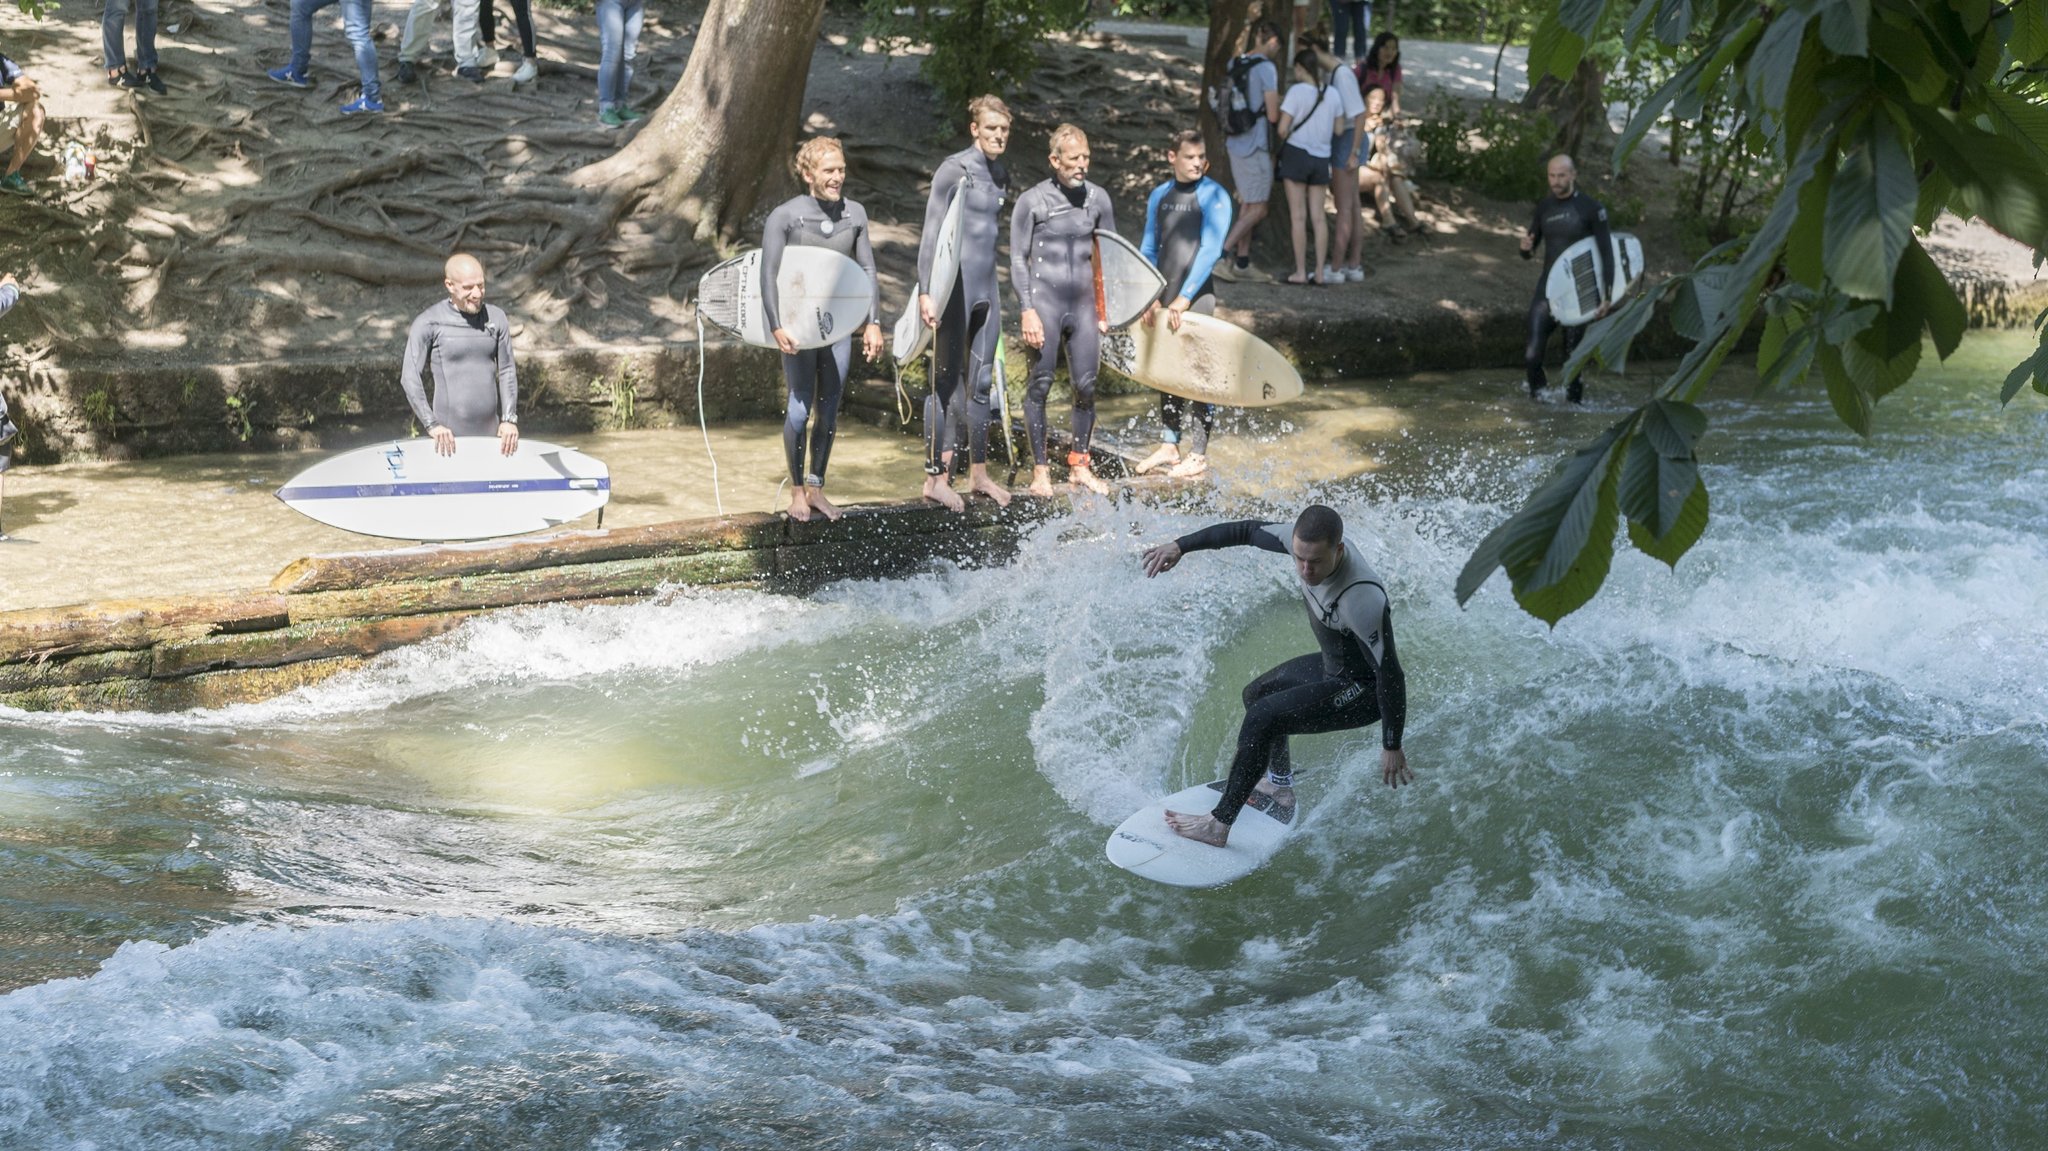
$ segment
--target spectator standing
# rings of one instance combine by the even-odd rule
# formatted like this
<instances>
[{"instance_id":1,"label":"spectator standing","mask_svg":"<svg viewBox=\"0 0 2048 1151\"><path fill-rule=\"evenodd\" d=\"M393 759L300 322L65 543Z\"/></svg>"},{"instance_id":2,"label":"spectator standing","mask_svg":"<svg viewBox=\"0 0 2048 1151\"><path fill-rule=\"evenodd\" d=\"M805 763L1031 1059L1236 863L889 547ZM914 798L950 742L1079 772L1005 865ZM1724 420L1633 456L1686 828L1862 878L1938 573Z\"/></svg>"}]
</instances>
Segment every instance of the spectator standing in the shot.
<instances>
[{"instance_id":1,"label":"spectator standing","mask_svg":"<svg viewBox=\"0 0 2048 1151\"><path fill-rule=\"evenodd\" d=\"M130 70L123 48L123 35L131 0L104 0L102 21L103 55L109 83L127 89L148 88L159 95L168 91L157 73L158 62L155 42L158 22L160 0L132 0L135 16L135 66Z\"/></svg>"},{"instance_id":2,"label":"spectator standing","mask_svg":"<svg viewBox=\"0 0 2048 1151\"><path fill-rule=\"evenodd\" d=\"M644 113L631 108L627 102L633 71L633 62L644 20L645 0L597 0L595 9L600 35L600 57L597 82L600 123L607 127L617 127L644 118Z\"/></svg>"},{"instance_id":3,"label":"spectator standing","mask_svg":"<svg viewBox=\"0 0 2048 1151\"><path fill-rule=\"evenodd\" d=\"M1277 133L1283 142L1279 165L1292 219L1292 235L1295 272L1284 282L1298 285L1323 284L1322 271L1327 259L1328 235L1324 211L1324 193L1330 182L1330 156L1333 138L1345 125L1339 100L1334 93L1334 84L1320 71L1318 51L1304 46L1294 57L1294 82L1283 102ZM1310 230L1314 238L1314 262L1304 266Z\"/></svg>"},{"instance_id":4,"label":"spectator standing","mask_svg":"<svg viewBox=\"0 0 2048 1151\"><path fill-rule=\"evenodd\" d=\"M1402 75L1399 38L1391 32L1382 32L1375 39L1365 61L1357 67L1357 75L1361 91L1375 84L1386 90L1389 104L1389 114L1399 116L1401 108Z\"/></svg>"},{"instance_id":5,"label":"spectator standing","mask_svg":"<svg viewBox=\"0 0 2048 1151\"><path fill-rule=\"evenodd\" d=\"M4 505L4 488L5 474L11 466L14 441L18 430L10 419L4 395L0 395L0 505ZM12 274L0 275L0 316L9 311L19 299L20 291L18 283ZM0 521L0 543L10 539L4 532L4 521Z\"/></svg>"},{"instance_id":6,"label":"spectator standing","mask_svg":"<svg viewBox=\"0 0 2048 1151\"><path fill-rule=\"evenodd\" d=\"M417 64L429 54L434 22L445 5L450 10L453 39L452 52L457 65L456 72L459 77L480 84L499 59L495 49L487 47L487 37L480 38L479 30L481 21L479 0L413 0L402 35L396 81L402 84L417 80Z\"/></svg>"},{"instance_id":7,"label":"spectator standing","mask_svg":"<svg viewBox=\"0 0 2048 1151\"><path fill-rule=\"evenodd\" d=\"M516 85L523 85L537 78L537 61L536 40L531 13L531 0L510 0L521 48L521 61L510 79ZM489 54L491 65L495 65L496 13L495 0L481 0L479 11L479 26L483 52Z\"/></svg>"},{"instance_id":8,"label":"spectator standing","mask_svg":"<svg viewBox=\"0 0 2048 1151\"><path fill-rule=\"evenodd\" d=\"M1372 144L1363 126L1364 105L1354 72L1328 51L1320 36L1311 36L1306 43L1317 50L1319 66L1331 77L1345 125L1331 140L1331 189L1335 219L1330 256L1334 268L1326 264L1321 275L1325 283L1364 281L1362 204L1360 196L1360 167Z\"/></svg>"},{"instance_id":9,"label":"spectator standing","mask_svg":"<svg viewBox=\"0 0 2048 1151\"><path fill-rule=\"evenodd\" d=\"M1171 178L1154 189L1149 198L1140 252L1157 267L1166 281L1159 298L1138 321L1151 325L1163 318L1171 330L1178 331L1186 311L1212 315L1216 304L1211 275L1224 254L1224 241L1231 227L1231 202L1227 191L1206 176L1208 166L1205 142L1199 130L1186 129L1171 137L1167 157ZM1161 392L1160 411L1163 428L1160 447L1134 470L1141 474L1170 464L1169 475L1181 479L1207 470L1206 451L1213 424L1214 405ZM1191 405L1196 424L1182 453L1182 406Z\"/></svg>"},{"instance_id":10,"label":"spectator standing","mask_svg":"<svg viewBox=\"0 0 2048 1151\"><path fill-rule=\"evenodd\" d=\"M1274 62L1282 51L1279 28L1269 20L1255 21L1248 35L1247 52L1233 60L1229 67L1233 102L1242 99L1245 108L1218 107L1216 111L1225 128L1225 144L1239 205L1238 217L1224 246L1231 257L1218 265L1214 275L1227 281L1253 277L1250 268L1251 237L1257 225L1267 217L1274 165L1269 133L1280 114L1278 70ZM1231 121L1241 115L1246 123L1239 131L1231 132Z\"/></svg>"},{"instance_id":11,"label":"spectator standing","mask_svg":"<svg viewBox=\"0 0 2048 1151\"><path fill-rule=\"evenodd\" d=\"M8 160L4 176L0 176L0 191L26 195L30 189L20 170L41 138L46 118L39 87L15 61L0 54L0 147L8 147Z\"/></svg>"},{"instance_id":12,"label":"spectator standing","mask_svg":"<svg viewBox=\"0 0 2048 1151\"><path fill-rule=\"evenodd\" d=\"M517 382L508 318L499 307L484 303L485 275L481 263L473 256L458 253L446 262L443 283L449 297L425 309L410 326L400 382L416 419L434 441L439 455L454 455L457 436L497 436L503 455L515 454L518 445ZM430 370L435 384L431 401L420 379L423 370Z\"/></svg>"},{"instance_id":13,"label":"spectator standing","mask_svg":"<svg viewBox=\"0 0 2048 1151\"><path fill-rule=\"evenodd\" d=\"M291 56L287 65L266 72L272 80L301 89L310 88L309 69L313 14L337 2L342 5L344 32L352 47L360 76L361 90L358 98L339 106L343 115L383 113L376 51L371 36L372 0L292 0L290 19Z\"/></svg>"},{"instance_id":14,"label":"spectator standing","mask_svg":"<svg viewBox=\"0 0 2048 1151\"><path fill-rule=\"evenodd\" d=\"M1370 28L1372 9L1370 0L1329 0L1335 55L1341 59L1346 56L1348 32L1352 65L1357 63L1367 55L1367 38Z\"/></svg>"}]
</instances>

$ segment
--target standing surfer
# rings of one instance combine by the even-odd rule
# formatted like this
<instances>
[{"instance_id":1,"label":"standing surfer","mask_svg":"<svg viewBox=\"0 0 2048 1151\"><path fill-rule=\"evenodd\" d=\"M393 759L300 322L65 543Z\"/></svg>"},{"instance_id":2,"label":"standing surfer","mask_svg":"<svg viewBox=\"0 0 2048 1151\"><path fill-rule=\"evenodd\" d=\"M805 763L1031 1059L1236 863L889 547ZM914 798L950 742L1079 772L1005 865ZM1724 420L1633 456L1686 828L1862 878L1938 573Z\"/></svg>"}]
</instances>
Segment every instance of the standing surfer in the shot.
<instances>
[{"instance_id":1,"label":"standing surfer","mask_svg":"<svg viewBox=\"0 0 2048 1151\"><path fill-rule=\"evenodd\" d=\"M1224 254L1233 216L1229 194L1206 174L1208 167L1205 142L1199 130L1183 129L1170 138L1167 155L1171 178L1154 189L1149 198L1140 253L1157 267L1167 283L1156 301L1138 322L1158 323L1162 315L1169 328L1177 332L1186 311L1212 315L1216 304L1211 273ZM1207 469L1206 452L1213 422L1214 405L1161 392L1160 413L1163 426L1160 448L1135 468L1139 474L1171 464L1171 477L1194 476ZM1195 420L1185 457L1181 452L1182 407L1190 407Z\"/></svg>"},{"instance_id":2,"label":"standing surfer","mask_svg":"<svg viewBox=\"0 0 2048 1151\"><path fill-rule=\"evenodd\" d=\"M418 424L434 439L438 455L455 455L457 436L497 436L503 455L514 455L518 446L517 381L508 318L499 307L484 303L485 275L481 263L471 255L458 253L446 260L443 283L449 297L424 310L411 324L402 369L401 383ZM430 402L420 379L423 369L430 369L435 385Z\"/></svg>"},{"instance_id":3,"label":"standing surfer","mask_svg":"<svg viewBox=\"0 0 2048 1151\"><path fill-rule=\"evenodd\" d=\"M1097 308L1094 231L1115 231L1113 208L1107 191L1086 179L1091 156L1086 135L1073 124L1061 124L1051 135L1049 160L1054 175L1019 195L1011 220L1011 286L1019 298L1021 333L1029 364L1025 414L1034 468L1029 493L1043 498L1053 495L1048 458L1046 405L1060 350L1065 346L1073 391L1072 446L1066 458L1073 484L1107 495L1108 485L1093 475L1089 447L1095 420L1095 385L1101 358L1101 337L1108 329Z\"/></svg>"},{"instance_id":4,"label":"standing surfer","mask_svg":"<svg viewBox=\"0 0 2048 1151\"><path fill-rule=\"evenodd\" d=\"M971 146L944 159L934 174L919 251L920 319L936 332L931 394L925 404L927 456L923 497L960 512L965 504L951 486L949 471L959 435L966 435L970 457L970 489L1007 506L1011 494L987 474L991 376L1001 327L996 251L1001 213L1008 186L1008 170L1000 159L1007 146L1012 116L1001 98L987 94L969 103ZM959 272L942 309L933 301L931 277L942 225L955 193L965 198L961 223Z\"/></svg>"},{"instance_id":5,"label":"standing surfer","mask_svg":"<svg viewBox=\"0 0 2048 1151\"><path fill-rule=\"evenodd\" d=\"M1389 600L1381 578L1365 561L1343 543L1341 517L1331 508L1313 504L1298 516L1289 539L1271 521L1245 520L1221 523L1146 550L1142 559L1148 579L1173 568L1186 552L1247 545L1292 556L1318 653L1297 657L1266 672L1244 688L1245 718L1241 725L1228 783L1216 807L1208 814L1167 811L1166 822L1178 835L1216 846L1226 846L1231 827L1263 774L1266 791L1283 807L1293 803L1288 736L1360 728L1379 721L1382 728L1382 777L1391 788L1413 781L1402 746L1406 699L1405 677L1396 653Z\"/></svg>"},{"instance_id":6,"label":"standing surfer","mask_svg":"<svg viewBox=\"0 0 2048 1151\"><path fill-rule=\"evenodd\" d=\"M761 272L762 296L768 328L780 348L787 391L784 446L793 492L788 514L795 520L809 520L814 510L835 521L841 513L823 494L824 478L836 430L836 420L850 364L852 333L828 347L798 350L795 338L781 323L778 279L784 251L789 245L823 247L855 260L866 272L872 289L877 280L867 218L861 204L842 196L847 166L842 145L831 137L813 137L798 150L795 165L810 190L783 203L770 214L764 227ZM863 355L873 361L883 346L878 294L871 302L867 323L861 328ZM809 464L806 468L805 434L809 422Z\"/></svg>"},{"instance_id":7,"label":"standing surfer","mask_svg":"<svg viewBox=\"0 0 2048 1151\"><path fill-rule=\"evenodd\" d=\"M1531 259L1538 244L1546 250L1528 316L1528 340L1525 352L1526 380L1531 399L1539 397L1547 382L1543 364L1545 349L1552 331L1561 326L1552 316L1546 293L1550 272L1559 253L1587 236L1596 237L1596 253L1604 283L1614 284L1612 240L1606 210L1597 200L1577 189L1575 164L1571 156L1560 153L1549 160L1546 174L1550 194L1537 202L1531 225L1520 240L1520 253L1523 259ZM1564 327L1563 354L1568 363L1585 331L1585 325ZM1583 381L1575 374L1567 384L1567 399L1574 404L1583 402ZM1604 316L1609 309L1604 304L1595 317Z\"/></svg>"}]
</instances>

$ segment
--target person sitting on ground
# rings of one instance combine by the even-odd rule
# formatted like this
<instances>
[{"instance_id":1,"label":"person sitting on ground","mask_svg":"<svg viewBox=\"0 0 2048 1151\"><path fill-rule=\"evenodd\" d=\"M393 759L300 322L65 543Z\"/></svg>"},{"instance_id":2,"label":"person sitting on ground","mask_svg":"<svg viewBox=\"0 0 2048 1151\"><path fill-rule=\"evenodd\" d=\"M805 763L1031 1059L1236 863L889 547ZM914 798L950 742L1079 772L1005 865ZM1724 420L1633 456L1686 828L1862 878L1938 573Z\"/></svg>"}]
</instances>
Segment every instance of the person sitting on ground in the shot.
<instances>
[{"instance_id":1,"label":"person sitting on ground","mask_svg":"<svg viewBox=\"0 0 2048 1151\"><path fill-rule=\"evenodd\" d=\"M510 0L521 50L521 59L511 78L515 86L532 82L538 75L536 41L531 12L531 0ZM478 62L485 73L498 62L494 46L497 20L495 0L481 0L479 8L479 25L482 59Z\"/></svg>"},{"instance_id":2,"label":"person sitting on ground","mask_svg":"<svg viewBox=\"0 0 2048 1151\"><path fill-rule=\"evenodd\" d=\"M784 445L792 492L788 514L793 520L808 521L814 511L836 521L842 513L824 494L825 475L836 432L836 421L850 366L853 331L827 347L799 350L795 336L782 325L779 278L785 253L790 246L821 246L854 260L866 272L872 295L867 322L859 330L864 355L871 361L880 356L884 341L879 320L879 295L868 219L861 204L842 195L848 169L843 146L836 138L819 136L806 141L796 154L796 170L808 189L772 210L764 227L761 269L762 303L773 338L781 351L787 394ZM806 426L810 459L806 467Z\"/></svg>"},{"instance_id":3,"label":"person sitting on ground","mask_svg":"<svg viewBox=\"0 0 2048 1151\"><path fill-rule=\"evenodd\" d=\"M1319 65L1319 53L1314 47L1304 47L1294 56L1294 82L1283 101L1276 134L1283 141L1278 170L1284 186L1292 219L1294 273L1284 282L1296 285L1322 284L1328 251L1328 226L1324 210L1324 193L1330 183L1330 161L1333 139L1348 126L1342 112L1341 99ZM1311 228L1314 236L1314 262L1304 265Z\"/></svg>"},{"instance_id":4,"label":"person sitting on ground","mask_svg":"<svg viewBox=\"0 0 2048 1151\"><path fill-rule=\"evenodd\" d=\"M490 36L483 28L485 22L479 0L413 0L404 25L399 52L399 63L395 78L399 84L413 83L418 79L417 65L429 54L434 23L443 7L450 10L453 41L452 50L458 77L480 84L499 61L498 52L489 46Z\"/></svg>"},{"instance_id":5,"label":"person sitting on ground","mask_svg":"<svg viewBox=\"0 0 2048 1151\"><path fill-rule=\"evenodd\" d=\"M4 507L5 474L11 467L14 441L18 430L10 418L4 395L0 395L0 507ZM0 275L0 316L4 316L17 302L21 293L17 280L12 274ZM4 533L4 520L0 520L0 542L7 542L11 538Z\"/></svg>"},{"instance_id":6,"label":"person sitting on ground","mask_svg":"<svg viewBox=\"0 0 2048 1151\"><path fill-rule=\"evenodd\" d=\"M105 0L102 18L103 55L109 84L128 89L147 88L158 94L166 94L167 88L157 74L158 63L156 41L160 0L132 0L135 13L135 38L136 52L133 69L128 67L123 48L123 33L131 0Z\"/></svg>"},{"instance_id":7,"label":"person sitting on ground","mask_svg":"<svg viewBox=\"0 0 2048 1151\"><path fill-rule=\"evenodd\" d=\"M1401 110L1402 75L1399 38L1393 32L1383 32L1376 37L1366 59L1357 67L1357 76L1362 92L1368 86L1376 84L1387 90L1390 114L1398 115Z\"/></svg>"},{"instance_id":8,"label":"person sitting on ground","mask_svg":"<svg viewBox=\"0 0 2048 1151\"><path fill-rule=\"evenodd\" d=\"M1228 120L1235 110L1221 107L1214 110L1226 129L1225 147L1240 209L1224 246L1230 257L1218 265L1214 274L1225 281L1268 278L1263 273L1253 274L1250 263L1253 231L1267 216L1274 168L1269 131L1280 115L1279 78L1275 63L1282 51L1279 28L1268 19L1255 22L1247 36L1247 51L1229 64L1234 101L1241 98L1246 106L1240 111L1251 123L1238 133L1228 133Z\"/></svg>"},{"instance_id":9,"label":"person sitting on ground","mask_svg":"<svg viewBox=\"0 0 2048 1151\"><path fill-rule=\"evenodd\" d=\"M1224 242L1231 229L1231 203L1227 191L1206 176L1208 165L1203 135L1196 129L1184 129L1170 138L1167 156L1171 178L1153 190L1149 198L1140 254L1154 263L1166 281L1159 298L1167 305L1155 301L1140 319L1141 324L1158 323L1162 316L1172 331L1178 331L1186 311L1212 315L1216 304L1211 274L1224 254ZM1163 427L1160 447L1135 469L1139 475L1170 464L1169 476L1180 479L1200 474L1207 469L1206 451L1213 424L1214 405L1161 392L1160 413ZM1190 404L1196 422L1182 456L1182 406Z\"/></svg>"},{"instance_id":10,"label":"person sitting on ground","mask_svg":"<svg viewBox=\"0 0 2048 1151\"><path fill-rule=\"evenodd\" d=\"M457 436L497 436L502 454L513 455L518 447L517 382L509 322L502 309L485 303L485 274L481 263L471 255L459 253L446 261L443 283L449 297L425 309L410 326L400 382L418 423L435 442L437 454L454 455ZM435 383L431 402L421 382L421 372L430 369Z\"/></svg>"},{"instance_id":11,"label":"person sitting on ground","mask_svg":"<svg viewBox=\"0 0 2048 1151\"><path fill-rule=\"evenodd\" d=\"M0 54L0 147L9 148L5 175L0 177L0 191L27 195L29 187L21 169L43 135L46 118L39 87L16 62Z\"/></svg>"},{"instance_id":12,"label":"person sitting on ground","mask_svg":"<svg viewBox=\"0 0 2048 1151\"><path fill-rule=\"evenodd\" d=\"M600 58L597 76L599 120L605 127L617 127L644 118L644 113L634 109L627 103L633 72L633 63L644 20L645 0L596 0L595 12L600 34Z\"/></svg>"},{"instance_id":13,"label":"person sitting on ground","mask_svg":"<svg viewBox=\"0 0 2048 1151\"><path fill-rule=\"evenodd\" d=\"M278 82L303 90L312 86L308 74L312 35L312 16L318 11L338 2L342 5L344 34L352 47L362 87L357 98L340 106L342 115L383 113L376 49L371 37L372 0L292 0L290 19L290 59L284 67L268 70L266 76Z\"/></svg>"},{"instance_id":14,"label":"person sitting on ground","mask_svg":"<svg viewBox=\"0 0 2048 1151\"><path fill-rule=\"evenodd\" d=\"M1389 111L1387 91L1375 85L1365 90L1363 97L1366 109L1363 125L1372 142L1372 154L1361 169L1361 188L1373 196L1380 229L1390 242L1400 243L1407 233L1420 232L1424 229L1415 207L1415 188L1408 165L1414 149L1412 138Z\"/></svg>"}]
</instances>

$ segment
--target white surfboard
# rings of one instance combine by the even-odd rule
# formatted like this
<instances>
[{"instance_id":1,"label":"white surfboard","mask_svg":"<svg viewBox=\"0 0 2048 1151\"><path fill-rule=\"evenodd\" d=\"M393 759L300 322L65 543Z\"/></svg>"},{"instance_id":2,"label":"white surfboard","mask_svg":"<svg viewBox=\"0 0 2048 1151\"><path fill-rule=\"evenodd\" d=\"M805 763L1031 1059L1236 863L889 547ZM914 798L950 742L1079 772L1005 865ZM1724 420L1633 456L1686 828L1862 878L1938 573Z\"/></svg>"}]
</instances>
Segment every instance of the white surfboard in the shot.
<instances>
[{"instance_id":1,"label":"white surfboard","mask_svg":"<svg viewBox=\"0 0 2048 1151\"><path fill-rule=\"evenodd\" d=\"M932 297L935 314L942 316L959 276L960 267L964 198L960 193L961 184L956 191L941 223L934 253L930 286L914 285L904 313L893 328L892 353L898 365L908 364L924 353L933 338L934 330L924 324L919 309L919 294L928 291Z\"/></svg>"},{"instance_id":2,"label":"white surfboard","mask_svg":"<svg viewBox=\"0 0 2048 1151\"><path fill-rule=\"evenodd\" d=\"M1298 808L1281 808L1256 791L1233 825L1226 846L1218 848L1179 836L1164 822L1167 810L1193 814L1206 813L1215 807L1226 781L1218 781L1185 789L1143 808L1124 821L1109 837L1105 851L1110 862L1143 877L1178 887L1213 887L1239 879L1260 867L1281 847L1298 820Z\"/></svg>"},{"instance_id":3,"label":"white surfboard","mask_svg":"<svg viewBox=\"0 0 2048 1151\"><path fill-rule=\"evenodd\" d=\"M1618 303L1637 283L1643 271L1643 248L1637 237L1628 233L1611 233L1616 284L1609 285L1604 282L1597 254L1597 238L1588 236L1565 248L1553 263L1545 283L1545 292L1554 320L1566 326L1579 326L1591 322L1603 303Z\"/></svg>"},{"instance_id":4,"label":"white surfboard","mask_svg":"<svg viewBox=\"0 0 2048 1151\"><path fill-rule=\"evenodd\" d=\"M454 541L493 538L550 528L600 509L609 499L610 483L607 465L574 449L522 438L514 455L503 456L497 437L458 437L454 456L436 455L432 438L390 441L331 456L298 474L276 493L288 506L320 522L358 534L421 541Z\"/></svg>"},{"instance_id":5,"label":"white surfboard","mask_svg":"<svg viewBox=\"0 0 2048 1151\"><path fill-rule=\"evenodd\" d=\"M813 246L785 247L777 277L780 320L801 349L823 347L847 338L868 318L873 298L873 283L857 262L833 250ZM767 323L763 297L763 250L757 248L711 269L699 280L698 309L705 320L755 346L777 348Z\"/></svg>"},{"instance_id":6,"label":"white surfboard","mask_svg":"<svg viewBox=\"0 0 2048 1151\"><path fill-rule=\"evenodd\" d=\"M1095 275L1098 316L1105 319L1110 328L1121 328L1133 323L1164 289L1166 281L1157 268L1145 259L1138 248L1113 231L1097 229L1095 233Z\"/></svg>"},{"instance_id":7,"label":"white surfboard","mask_svg":"<svg viewBox=\"0 0 2048 1151\"><path fill-rule=\"evenodd\" d=\"M1102 342L1102 362L1142 385L1186 398L1235 407L1271 406L1299 398L1304 385L1295 367L1269 344L1234 324L1201 313L1185 312L1178 332L1171 330L1163 313L1146 323L1111 331Z\"/></svg>"}]
</instances>

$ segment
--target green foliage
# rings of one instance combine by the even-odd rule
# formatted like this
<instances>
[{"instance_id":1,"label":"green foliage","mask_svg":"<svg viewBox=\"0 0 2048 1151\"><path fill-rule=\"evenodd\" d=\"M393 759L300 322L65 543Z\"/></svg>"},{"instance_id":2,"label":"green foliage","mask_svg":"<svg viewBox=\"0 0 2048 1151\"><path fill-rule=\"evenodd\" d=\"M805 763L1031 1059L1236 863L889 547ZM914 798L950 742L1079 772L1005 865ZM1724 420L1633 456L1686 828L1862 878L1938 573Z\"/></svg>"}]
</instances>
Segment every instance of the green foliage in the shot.
<instances>
[{"instance_id":1,"label":"green foliage","mask_svg":"<svg viewBox=\"0 0 2048 1151\"><path fill-rule=\"evenodd\" d=\"M46 19L49 14L58 10L61 6L52 0L17 0L18 11L38 21Z\"/></svg>"},{"instance_id":2,"label":"green foliage","mask_svg":"<svg viewBox=\"0 0 2048 1151\"><path fill-rule=\"evenodd\" d=\"M1706 424L1694 405L1761 310L1757 366L1767 387L1796 387L1817 373L1838 416L1861 435L1871 433L1877 403L1914 377L1927 341L1944 360L1958 348L1967 318L1963 306L1917 240L1943 210L1979 219L2048 256L2048 3L1977 0L1785 0L1557 0L1533 39L1530 73L1569 76L1610 15L1626 11L1624 50L1663 57L1667 76L1638 106L1616 152L1618 166L1663 118L1698 122L1721 100L1718 124L1777 176L1753 229L1705 254L1690 272L1656 286L1592 326L1566 371L1624 365L1630 344L1662 302L1695 345L1648 401L1563 465L1554 477L1475 549L1457 583L1461 603L1502 568L1524 609L1552 623L1589 601L1605 578L1622 516L1637 549L1674 564L1705 528L1708 501L1691 454ZM2048 395L2048 315L2042 316L2040 349L2007 377L2001 396L2008 401L2029 383Z\"/></svg>"},{"instance_id":3,"label":"green foliage","mask_svg":"<svg viewBox=\"0 0 2048 1151\"><path fill-rule=\"evenodd\" d=\"M1475 189L1497 200L1534 200L1545 191L1544 167L1553 130L1544 117L1524 112L1512 105L1490 100L1479 105L1476 115L1468 118L1465 107L1457 101L1438 96L1416 129L1430 176Z\"/></svg>"},{"instance_id":4,"label":"green foliage","mask_svg":"<svg viewBox=\"0 0 2048 1151\"><path fill-rule=\"evenodd\" d=\"M944 105L964 120L966 102L980 94L1011 92L1027 80L1037 64L1037 45L1053 31L1086 28L1090 14L1089 0L963 0L944 9L926 5L899 11L900 0L869 0L866 9L869 32L895 50L915 43L931 46L920 71L937 91Z\"/></svg>"},{"instance_id":5,"label":"green foliage","mask_svg":"<svg viewBox=\"0 0 2048 1151\"><path fill-rule=\"evenodd\" d=\"M1120 18L1206 25L1209 17L1209 3L1205 0L1116 0L1113 13Z\"/></svg>"}]
</instances>

